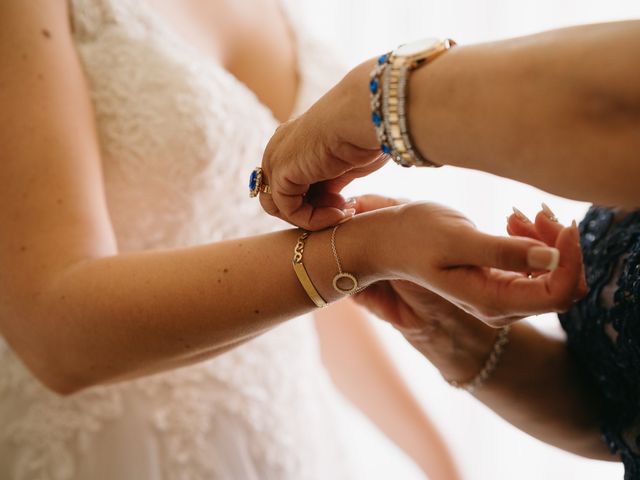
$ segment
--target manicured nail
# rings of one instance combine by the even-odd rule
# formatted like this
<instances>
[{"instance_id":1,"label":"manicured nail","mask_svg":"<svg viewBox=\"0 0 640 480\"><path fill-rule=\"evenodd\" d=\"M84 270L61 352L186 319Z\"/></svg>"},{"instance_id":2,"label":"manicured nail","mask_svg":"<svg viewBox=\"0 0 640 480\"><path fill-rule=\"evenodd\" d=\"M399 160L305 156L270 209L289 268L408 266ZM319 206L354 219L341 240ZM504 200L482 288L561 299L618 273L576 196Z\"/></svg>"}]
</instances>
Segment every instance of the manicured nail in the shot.
<instances>
[{"instance_id":1,"label":"manicured nail","mask_svg":"<svg viewBox=\"0 0 640 480\"><path fill-rule=\"evenodd\" d=\"M575 220L572 220L572 222L571 226L573 235L575 240L578 242L580 241L580 234L579 229Z\"/></svg>"},{"instance_id":2,"label":"manicured nail","mask_svg":"<svg viewBox=\"0 0 640 480\"><path fill-rule=\"evenodd\" d=\"M543 202L541 205L542 209L542 211L547 218L552 221L557 223L558 219L553 212L546 203Z\"/></svg>"},{"instance_id":3,"label":"manicured nail","mask_svg":"<svg viewBox=\"0 0 640 480\"><path fill-rule=\"evenodd\" d=\"M518 219L525 223L531 223L531 222L526 215L525 215L518 209L514 206L512 208L515 215Z\"/></svg>"},{"instance_id":4,"label":"manicured nail","mask_svg":"<svg viewBox=\"0 0 640 480\"><path fill-rule=\"evenodd\" d=\"M344 223L350 220L354 217L356 210L352 208L351 208L343 210L343 211L345 215L345 219L344 217L339 223L340 224Z\"/></svg>"},{"instance_id":5,"label":"manicured nail","mask_svg":"<svg viewBox=\"0 0 640 480\"><path fill-rule=\"evenodd\" d=\"M559 263L560 253L558 249L549 247L531 247L527 253L527 262L529 267L536 270L545 270L552 271L556 269Z\"/></svg>"}]
</instances>

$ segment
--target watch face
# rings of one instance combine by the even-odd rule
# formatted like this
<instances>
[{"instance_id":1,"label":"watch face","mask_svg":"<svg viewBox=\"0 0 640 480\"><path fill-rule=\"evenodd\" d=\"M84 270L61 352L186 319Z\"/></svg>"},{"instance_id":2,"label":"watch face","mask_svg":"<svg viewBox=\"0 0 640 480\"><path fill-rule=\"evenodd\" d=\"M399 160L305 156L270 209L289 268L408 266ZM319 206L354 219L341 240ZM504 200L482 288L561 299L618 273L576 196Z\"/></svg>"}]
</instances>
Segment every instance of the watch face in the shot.
<instances>
[{"instance_id":1,"label":"watch face","mask_svg":"<svg viewBox=\"0 0 640 480\"><path fill-rule=\"evenodd\" d=\"M393 53L397 56L404 57L411 57L432 49L436 47L442 43L441 39L433 38L428 38L416 41L401 46Z\"/></svg>"}]
</instances>

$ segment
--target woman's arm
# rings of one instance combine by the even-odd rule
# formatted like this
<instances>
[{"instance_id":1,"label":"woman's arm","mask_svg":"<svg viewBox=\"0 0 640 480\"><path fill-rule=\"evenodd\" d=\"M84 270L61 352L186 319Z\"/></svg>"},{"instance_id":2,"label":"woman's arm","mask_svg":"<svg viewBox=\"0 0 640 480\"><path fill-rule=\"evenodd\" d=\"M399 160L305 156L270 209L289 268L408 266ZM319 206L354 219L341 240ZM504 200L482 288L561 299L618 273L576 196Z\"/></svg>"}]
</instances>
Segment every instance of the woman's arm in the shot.
<instances>
[{"instance_id":1,"label":"woman's arm","mask_svg":"<svg viewBox=\"0 0 640 480\"><path fill-rule=\"evenodd\" d=\"M476 169L525 182L556 194L579 200L636 208L640 206L640 159L640 65L637 54L640 49L640 21L627 21L567 28L503 41L454 48L431 64L417 70L410 77L409 123L418 148L436 163Z\"/></svg>"},{"instance_id":2,"label":"woman's arm","mask_svg":"<svg viewBox=\"0 0 640 480\"><path fill-rule=\"evenodd\" d=\"M586 383L582 381L582 372L569 355L564 341L548 337L527 323L519 323L512 326L508 343L496 370L487 382L474 393L475 397L513 425L546 443L576 454L594 459L615 460L601 439L595 396ZM465 382L475 377L483 367L493 347L497 332L476 319L429 292L405 283L379 284L369 288L359 300L375 313L398 328L409 342L431 362L447 379Z\"/></svg>"},{"instance_id":3,"label":"woman's arm","mask_svg":"<svg viewBox=\"0 0 640 480\"><path fill-rule=\"evenodd\" d=\"M640 20L568 28L504 41L452 48L433 62L414 71L409 78L407 107L409 129L419 151L434 163L482 170L529 183L556 194L576 199L635 208L640 206L638 183L640 176L640 63L636 60L640 46ZM370 74L377 62L374 58L357 67L298 119L285 124L276 131L265 151L262 165L272 182L273 197L261 199L265 211L305 228L318 229L341 218L341 214L329 211L304 193L313 185L313 192L331 191L335 194L353 179L367 175L384 163L373 125L369 94Z\"/></svg>"},{"instance_id":4,"label":"woman's arm","mask_svg":"<svg viewBox=\"0 0 640 480\"><path fill-rule=\"evenodd\" d=\"M348 398L368 416L380 429L412 458L432 480L451 480L460 478L451 454L440 434L403 380L363 311L350 301L343 301L316 314L316 322L323 360L336 384Z\"/></svg>"},{"instance_id":5,"label":"woman's arm","mask_svg":"<svg viewBox=\"0 0 640 480\"><path fill-rule=\"evenodd\" d=\"M487 382L473 393L477 398L514 426L547 443L586 457L605 460L616 460L601 439L596 397L579 366L569 354L564 340L548 337L529 324L524 322L513 325L509 334L509 341L496 369ZM406 282L374 284L361 294L358 300L398 328L409 342L440 370L445 378L464 383L474 378L483 367L495 343L497 332L437 295ZM558 243L564 257L580 254L574 227L565 230L542 213L536 217L537 235ZM510 217L509 230L525 236L533 230L533 224L514 216ZM584 285L576 285L576 295L580 296L585 289Z\"/></svg>"}]
</instances>

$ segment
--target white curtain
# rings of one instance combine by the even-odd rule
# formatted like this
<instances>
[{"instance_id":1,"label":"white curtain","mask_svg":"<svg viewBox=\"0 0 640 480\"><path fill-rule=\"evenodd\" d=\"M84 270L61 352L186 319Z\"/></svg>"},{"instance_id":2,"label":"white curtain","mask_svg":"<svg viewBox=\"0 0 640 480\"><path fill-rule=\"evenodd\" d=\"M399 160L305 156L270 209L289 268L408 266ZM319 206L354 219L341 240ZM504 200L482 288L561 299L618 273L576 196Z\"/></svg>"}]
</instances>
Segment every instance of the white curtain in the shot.
<instances>
[{"instance_id":1,"label":"white curtain","mask_svg":"<svg viewBox=\"0 0 640 480\"><path fill-rule=\"evenodd\" d=\"M634 0L483 0L420 1L416 0L325 0L321 1L303 0L318 33L341 51L349 65L393 48L398 44L422 37L451 37L463 44L505 38L569 25L635 18L640 18L640 1ZM622 479L622 468L620 464L585 460L546 445L515 429L467 395L449 388L431 366L387 326L380 324L380 331L410 384L447 438L463 470L463 478L471 480L526 480L579 478L585 480ZM403 169L390 164L378 173L351 186L348 194L372 192L415 199L432 200L453 206L468 215L484 231L503 235L505 231L505 219L513 205L532 216L543 201L550 205L564 224L582 217L588 205L556 197L528 186L480 173L450 168L431 170ZM560 335L555 316L549 315L530 320L552 333ZM388 478L399 478L392 472L388 472ZM428 246L428 231L424 242Z\"/></svg>"}]
</instances>

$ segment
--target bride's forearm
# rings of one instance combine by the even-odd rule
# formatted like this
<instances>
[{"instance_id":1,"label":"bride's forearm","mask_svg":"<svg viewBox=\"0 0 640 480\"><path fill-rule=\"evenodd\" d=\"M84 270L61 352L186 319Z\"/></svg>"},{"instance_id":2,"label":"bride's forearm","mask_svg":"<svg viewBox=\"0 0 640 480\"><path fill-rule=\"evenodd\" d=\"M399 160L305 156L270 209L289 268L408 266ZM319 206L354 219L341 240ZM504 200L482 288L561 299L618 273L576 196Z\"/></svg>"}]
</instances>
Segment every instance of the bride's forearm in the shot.
<instances>
[{"instance_id":1,"label":"bride's forearm","mask_svg":"<svg viewBox=\"0 0 640 480\"><path fill-rule=\"evenodd\" d=\"M22 315L37 333L27 337L6 332L6 338L41 380L55 390L68 393L93 385L147 374L203 359L243 342L285 321L315 308L298 281L291 264L295 244L300 232L295 229L265 235L181 249L130 253L81 261L62 272L29 308L23 308ZM365 214L341 226L340 248L345 269L352 270L364 283L372 277L374 258L368 254L367 241L378 223ZM330 248L329 231L315 233L307 239L303 261L320 294L329 302L340 297L330 286L336 267Z\"/></svg>"},{"instance_id":2,"label":"bride's forearm","mask_svg":"<svg viewBox=\"0 0 640 480\"><path fill-rule=\"evenodd\" d=\"M529 183L545 190L571 198L632 207L640 207L637 183L640 173L637 153L640 149L640 72L636 54L640 46L640 20L569 28L509 40L454 48L431 64L412 73L409 86L409 122L415 143L425 156L438 163L482 170Z\"/></svg>"}]
</instances>

